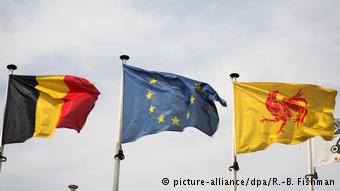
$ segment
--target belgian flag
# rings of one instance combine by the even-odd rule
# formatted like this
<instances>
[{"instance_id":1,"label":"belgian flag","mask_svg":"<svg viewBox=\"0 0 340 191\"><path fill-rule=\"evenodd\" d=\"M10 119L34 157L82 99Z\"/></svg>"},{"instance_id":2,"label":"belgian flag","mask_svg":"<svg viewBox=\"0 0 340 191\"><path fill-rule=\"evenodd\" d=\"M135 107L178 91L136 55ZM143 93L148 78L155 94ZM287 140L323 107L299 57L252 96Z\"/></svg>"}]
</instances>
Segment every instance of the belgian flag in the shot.
<instances>
[{"instance_id":1,"label":"belgian flag","mask_svg":"<svg viewBox=\"0 0 340 191\"><path fill-rule=\"evenodd\" d=\"M93 108L100 92L96 88L96 87L87 80L83 78L74 76L28 76L10 75L9 79L7 99L4 120L2 144L17 143L23 142L32 137L51 137L56 129L63 127L73 129L79 133L85 123L87 116Z\"/></svg>"}]
</instances>

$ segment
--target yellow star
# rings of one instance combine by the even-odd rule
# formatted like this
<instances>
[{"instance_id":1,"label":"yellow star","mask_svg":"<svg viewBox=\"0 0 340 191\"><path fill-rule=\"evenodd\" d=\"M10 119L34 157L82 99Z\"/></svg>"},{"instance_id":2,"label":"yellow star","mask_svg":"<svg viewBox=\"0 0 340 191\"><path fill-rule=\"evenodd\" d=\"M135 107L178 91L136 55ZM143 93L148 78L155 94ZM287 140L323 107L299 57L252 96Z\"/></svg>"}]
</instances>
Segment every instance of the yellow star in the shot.
<instances>
[{"instance_id":1,"label":"yellow star","mask_svg":"<svg viewBox=\"0 0 340 191\"><path fill-rule=\"evenodd\" d=\"M201 83L196 83L195 85L194 83L194 88L198 91L199 91L203 88L201 88Z\"/></svg>"},{"instance_id":2,"label":"yellow star","mask_svg":"<svg viewBox=\"0 0 340 191\"><path fill-rule=\"evenodd\" d=\"M190 114L189 110L186 114L186 118L189 119L190 118Z\"/></svg>"},{"instance_id":3,"label":"yellow star","mask_svg":"<svg viewBox=\"0 0 340 191\"><path fill-rule=\"evenodd\" d=\"M196 99L192 94L190 98L190 103L193 104L195 103Z\"/></svg>"},{"instance_id":4,"label":"yellow star","mask_svg":"<svg viewBox=\"0 0 340 191\"><path fill-rule=\"evenodd\" d=\"M148 82L151 84L155 84L159 81L155 79L152 79Z\"/></svg>"},{"instance_id":5,"label":"yellow star","mask_svg":"<svg viewBox=\"0 0 340 191\"><path fill-rule=\"evenodd\" d=\"M148 91L147 95L146 96L147 100L151 100L153 94L151 93L153 92Z\"/></svg>"},{"instance_id":6,"label":"yellow star","mask_svg":"<svg viewBox=\"0 0 340 191\"><path fill-rule=\"evenodd\" d=\"M180 118L179 120L177 117L176 115L175 117L170 120L172 120L172 124L176 126L178 126L180 122Z\"/></svg>"},{"instance_id":7,"label":"yellow star","mask_svg":"<svg viewBox=\"0 0 340 191\"><path fill-rule=\"evenodd\" d=\"M164 123L165 116L161 114L157 119L158 119L158 123Z\"/></svg>"},{"instance_id":8,"label":"yellow star","mask_svg":"<svg viewBox=\"0 0 340 191\"><path fill-rule=\"evenodd\" d=\"M155 108L152 104L149 109L149 112L150 114L154 112Z\"/></svg>"}]
</instances>

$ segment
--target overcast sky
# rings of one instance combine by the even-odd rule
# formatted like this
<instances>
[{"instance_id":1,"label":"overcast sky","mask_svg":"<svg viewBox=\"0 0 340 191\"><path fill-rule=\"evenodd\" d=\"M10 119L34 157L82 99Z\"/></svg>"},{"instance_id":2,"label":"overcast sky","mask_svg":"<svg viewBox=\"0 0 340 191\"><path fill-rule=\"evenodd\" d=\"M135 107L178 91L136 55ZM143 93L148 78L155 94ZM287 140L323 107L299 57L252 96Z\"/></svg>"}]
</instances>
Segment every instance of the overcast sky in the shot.
<instances>
[{"instance_id":1,"label":"overcast sky","mask_svg":"<svg viewBox=\"0 0 340 191\"><path fill-rule=\"evenodd\" d=\"M19 67L15 74L32 75L77 75L89 79L102 92L94 109L89 116L86 124L80 134L68 129L58 129L52 139L31 139L24 143L7 145L5 149L5 155L9 160L4 164L0 177L0 190L13 191L56 191L67 190L67 184L77 184L82 191L102 190L107 191L112 190L114 157L116 139L120 77L122 73L119 56L126 53L131 57L127 64L142 68L174 73L209 83L230 104L226 109L218 105L220 120L219 128L213 137L209 137L194 128L187 128L183 133L173 132L165 132L144 137L134 142L123 145L126 158L121 164L121 173L120 190L178 191L183 190L228 190L230 187L188 187L174 188L160 184L163 177L171 179L188 178L194 179L231 178L228 168L231 164L232 88L229 75L232 71L240 73L239 81L272 81L315 84L333 89L340 90L339 74L340 70L340 2L336 0L323 1L311 0L204 1L190 0L184 1L132 0L118 1L102 0L98 1L80 0L0 0L0 99L0 108L4 108L4 103L7 75L6 65L13 63ZM240 171L238 175L239 179L276 177L281 178L294 178L303 177L307 172L307 159L306 142L295 146L275 144L263 151L239 156ZM317 168L320 179L335 179L336 186L326 187L315 187L321 190L340 190L339 163ZM307 187L294 185L289 187L242 187L242 190L307 190ZM340 117L338 95L335 116Z\"/></svg>"}]
</instances>

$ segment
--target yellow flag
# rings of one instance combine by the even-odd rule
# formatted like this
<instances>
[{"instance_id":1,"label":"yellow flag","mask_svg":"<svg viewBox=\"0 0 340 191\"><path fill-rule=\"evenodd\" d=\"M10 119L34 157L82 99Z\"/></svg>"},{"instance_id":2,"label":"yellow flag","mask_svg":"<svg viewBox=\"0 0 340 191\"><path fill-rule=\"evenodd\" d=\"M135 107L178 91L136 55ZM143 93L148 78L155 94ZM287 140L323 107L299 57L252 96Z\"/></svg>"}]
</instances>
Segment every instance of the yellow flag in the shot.
<instances>
[{"instance_id":1,"label":"yellow flag","mask_svg":"<svg viewBox=\"0 0 340 191\"><path fill-rule=\"evenodd\" d=\"M235 131L236 147L236 153L242 153L253 152L267 148L271 144L275 142L287 144L295 144L300 143L314 136L320 135L327 140L331 139L334 133L334 119L332 114L335 104L335 99L337 92L334 90L308 84L295 84L263 82L251 82L247 83L234 83L234 90Z\"/></svg>"}]
</instances>

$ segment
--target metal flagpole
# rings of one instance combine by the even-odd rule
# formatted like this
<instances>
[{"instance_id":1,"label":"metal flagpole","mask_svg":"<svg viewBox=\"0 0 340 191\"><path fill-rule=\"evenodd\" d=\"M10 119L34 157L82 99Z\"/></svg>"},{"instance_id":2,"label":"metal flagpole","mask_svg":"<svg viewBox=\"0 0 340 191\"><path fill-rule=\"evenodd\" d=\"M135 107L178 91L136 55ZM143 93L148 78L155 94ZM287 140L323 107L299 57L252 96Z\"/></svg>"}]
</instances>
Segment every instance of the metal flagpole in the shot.
<instances>
[{"instance_id":1,"label":"metal flagpole","mask_svg":"<svg viewBox=\"0 0 340 191\"><path fill-rule=\"evenodd\" d=\"M114 174L114 180L113 191L118 191L119 189L119 179L120 165L120 161L124 159L125 157L123 153L122 146L122 125L123 120L122 116L123 114L123 99L124 93L123 95L124 87L124 72L123 65L127 63L125 62L130 59L128 55L121 55L120 58L122 62L122 73L121 77L120 94L119 108L118 119L118 126L117 135L118 137L116 145L116 154L114 157L115 161Z\"/></svg>"},{"instance_id":2,"label":"metal flagpole","mask_svg":"<svg viewBox=\"0 0 340 191\"><path fill-rule=\"evenodd\" d=\"M0 152L0 173L2 168L2 163L7 161L7 159L4 155L4 145L2 145L3 132L3 128L2 126L2 130L0 132L0 145L1 143ZM17 66L13 64L9 64L11 65L7 65L8 73L9 75L13 74L13 71L17 69ZM5 112L7 100L8 89L8 85L9 77L8 75L7 88L6 86L5 103L3 115L5 118ZM3 119L3 124L4 126L4 117Z\"/></svg>"},{"instance_id":3,"label":"metal flagpole","mask_svg":"<svg viewBox=\"0 0 340 191\"><path fill-rule=\"evenodd\" d=\"M310 182L311 183L308 186L308 190L310 191L314 191L314 188L312 183L311 182L315 177L316 180L317 176L315 171L313 174L313 168L312 151L312 141L310 138L308 141L308 175L307 173L306 178L308 178Z\"/></svg>"},{"instance_id":4,"label":"metal flagpole","mask_svg":"<svg viewBox=\"0 0 340 191\"><path fill-rule=\"evenodd\" d=\"M236 82L239 75L238 73L231 73L230 76L232 80L233 86L233 96L232 94L234 105L233 110L232 127L232 157L233 165L229 167L229 171L232 171L232 179L234 182L234 184L232 186L233 189L231 190L236 191L237 189L237 183L236 185L237 179L237 171L239 170L239 166L237 160L236 152L235 135L235 109L234 92L234 85Z\"/></svg>"}]
</instances>

